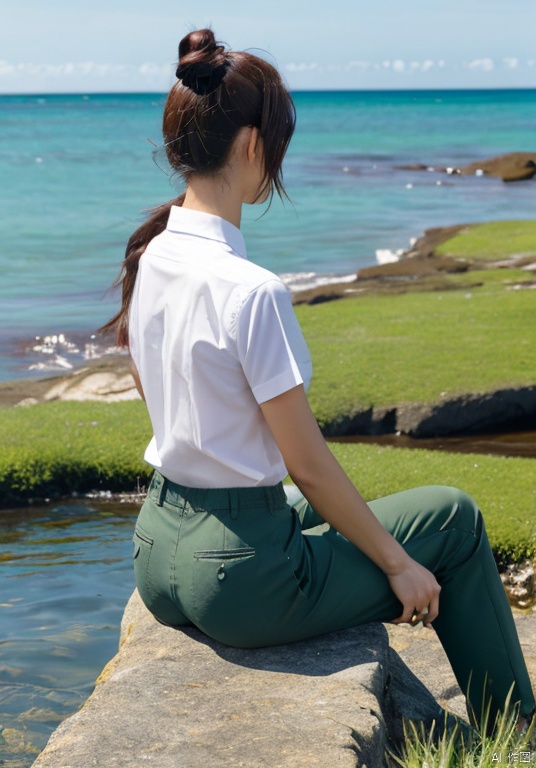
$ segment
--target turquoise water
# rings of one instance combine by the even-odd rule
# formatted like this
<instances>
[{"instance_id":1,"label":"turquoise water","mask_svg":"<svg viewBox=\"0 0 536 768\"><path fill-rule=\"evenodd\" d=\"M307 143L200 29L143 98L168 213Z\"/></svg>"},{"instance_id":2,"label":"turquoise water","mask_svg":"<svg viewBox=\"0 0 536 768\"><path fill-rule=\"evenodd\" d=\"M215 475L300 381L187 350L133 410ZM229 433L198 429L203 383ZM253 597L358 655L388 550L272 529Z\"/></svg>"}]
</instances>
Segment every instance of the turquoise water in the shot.
<instances>
[{"instance_id":1,"label":"turquoise water","mask_svg":"<svg viewBox=\"0 0 536 768\"><path fill-rule=\"evenodd\" d=\"M295 283L312 277L350 274L360 267L374 263L376 250L403 248L426 227L472 221L534 217L534 181L508 185L492 178L448 177L444 174L397 170L396 165L419 162L433 166L456 165L508 151L532 151L536 125L536 91L349 92L295 94L298 118L297 129L286 160L285 177L292 204L275 202L263 218L256 207L246 211L243 227L251 258ZM63 333L78 343L82 354L92 332L112 314L118 298L106 293L118 270L126 239L141 219L141 211L176 194L178 182L167 175L160 150L153 162L153 145L160 142L160 120L164 96L151 94L130 95L0 96L0 203L3 213L0 223L0 380L28 375L29 365L41 363L36 376L54 367L31 347L33 337Z\"/></svg>"},{"instance_id":2,"label":"turquoise water","mask_svg":"<svg viewBox=\"0 0 536 768\"><path fill-rule=\"evenodd\" d=\"M126 602L135 585L131 563L133 527L138 508L126 505L92 504L88 502L72 502L48 507L0 511L0 625L2 629L0 640L0 765L8 765L12 768L27 768L63 718L76 711L90 694L96 678L105 664L117 651L120 621Z\"/></svg>"}]
</instances>

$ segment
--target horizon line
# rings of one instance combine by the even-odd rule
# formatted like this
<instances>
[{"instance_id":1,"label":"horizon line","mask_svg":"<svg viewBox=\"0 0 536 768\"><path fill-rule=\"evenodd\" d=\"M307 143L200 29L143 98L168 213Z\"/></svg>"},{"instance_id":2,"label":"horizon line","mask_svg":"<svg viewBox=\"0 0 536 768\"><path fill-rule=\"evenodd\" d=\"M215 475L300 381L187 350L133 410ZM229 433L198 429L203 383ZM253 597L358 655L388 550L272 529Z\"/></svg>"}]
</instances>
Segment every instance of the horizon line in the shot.
<instances>
[{"instance_id":1,"label":"horizon line","mask_svg":"<svg viewBox=\"0 0 536 768\"><path fill-rule=\"evenodd\" d=\"M450 87L422 88L418 87L408 88L303 88L289 89L290 94L307 93L426 93L449 92L453 93L490 92L503 92L536 91L536 85L532 86L510 86ZM85 96L152 95L158 96L167 95L170 90L117 90L103 91L82 90L78 91L17 92L0 92L0 98L7 97L38 97L65 96Z\"/></svg>"}]
</instances>

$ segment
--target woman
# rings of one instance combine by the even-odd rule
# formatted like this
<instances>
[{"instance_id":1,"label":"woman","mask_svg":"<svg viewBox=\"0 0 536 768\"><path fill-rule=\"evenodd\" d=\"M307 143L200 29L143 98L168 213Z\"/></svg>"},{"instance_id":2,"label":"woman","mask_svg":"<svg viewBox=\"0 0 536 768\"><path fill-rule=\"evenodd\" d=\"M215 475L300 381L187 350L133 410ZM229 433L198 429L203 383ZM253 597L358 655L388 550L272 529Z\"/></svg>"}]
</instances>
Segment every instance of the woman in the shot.
<instances>
[{"instance_id":1,"label":"woman","mask_svg":"<svg viewBox=\"0 0 536 768\"><path fill-rule=\"evenodd\" d=\"M186 180L186 194L160 208L131 236L123 265L123 306L107 327L116 326L120 345L129 345L136 383L147 404L154 432L145 458L156 470L136 526L134 557L137 585L143 600L158 620L173 627L193 623L208 635L230 645L250 647L284 643L372 621L434 624L463 691L471 694L471 717L480 721L483 700L491 699L492 715L503 706L510 687L525 719L535 703L507 600L494 563L479 510L471 498L453 488L426 486L366 504L327 448L304 394L311 376L310 358L286 289L276 276L249 261L239 228L242 204L265 202L275 192L283 196L282 162L296 123L293 102L274 67L250 54L227 51L216 43L211 30L189 33L180 43L177 79L164 106L163 133L169 162ZM281 482L288 472L296 485L285 492Z\"/></svg>"}]
</instances>

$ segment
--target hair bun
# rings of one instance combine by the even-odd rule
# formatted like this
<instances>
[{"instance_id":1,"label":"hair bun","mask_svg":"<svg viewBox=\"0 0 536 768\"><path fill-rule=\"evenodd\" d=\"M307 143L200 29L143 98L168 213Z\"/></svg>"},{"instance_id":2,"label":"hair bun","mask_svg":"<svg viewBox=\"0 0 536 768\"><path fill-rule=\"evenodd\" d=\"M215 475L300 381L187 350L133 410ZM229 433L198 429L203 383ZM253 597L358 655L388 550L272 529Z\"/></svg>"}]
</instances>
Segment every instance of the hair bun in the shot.
<instances>
[{"instance_id":1,"label":"hair bun","mask_svg":"<svg viewBox=\"0 0 536 768\"><path fill-rule=\"evenodd\" d=\"M202 29L190 33L182 39L179 45L179 62L176 72L177 78L181 80L184 85L199 95L205 95L215 90L220 84L226 73L228 62L225 56L224 46L217 44L212 29Z\"/></svg>"},{"instance_id":2,"label":"hair bun","mask_svg":"<svg viewBox=\"0 0 536 768\"><path fill-rule=\"evenodd\" d=\"M203 60L208 61L212 60L214 64L222 64L225 53L224 46L216 42L214 34L211 29L200 29L192 32L185 36L181 41L178 48L179 60L179 64L195 61L199 61Z\"/></svg>"}]
</instances>

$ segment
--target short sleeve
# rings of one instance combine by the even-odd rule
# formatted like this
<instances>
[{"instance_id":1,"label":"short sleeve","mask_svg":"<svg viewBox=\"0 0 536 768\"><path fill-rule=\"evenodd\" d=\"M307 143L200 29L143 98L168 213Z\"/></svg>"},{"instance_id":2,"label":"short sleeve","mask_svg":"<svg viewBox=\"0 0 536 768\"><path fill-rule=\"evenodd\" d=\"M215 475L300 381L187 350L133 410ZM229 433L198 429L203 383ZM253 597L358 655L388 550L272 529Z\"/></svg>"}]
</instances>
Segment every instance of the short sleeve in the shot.
<instances>
[{"instance_id":1,"label":"short sleeve","mask_svg":"<svg viewBox=\"0 0 536 768\"><path fill-rule=\"evenodd\" d=\"M307 388L310 382L312 366L309 352L293 309L289 292L282 282L274 279L264 283L249 294L240 310L237 325L237 343L238 355L245 375L257 402L262 403L302 383Z\"/></svg>"}]
</instances>

